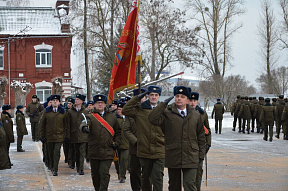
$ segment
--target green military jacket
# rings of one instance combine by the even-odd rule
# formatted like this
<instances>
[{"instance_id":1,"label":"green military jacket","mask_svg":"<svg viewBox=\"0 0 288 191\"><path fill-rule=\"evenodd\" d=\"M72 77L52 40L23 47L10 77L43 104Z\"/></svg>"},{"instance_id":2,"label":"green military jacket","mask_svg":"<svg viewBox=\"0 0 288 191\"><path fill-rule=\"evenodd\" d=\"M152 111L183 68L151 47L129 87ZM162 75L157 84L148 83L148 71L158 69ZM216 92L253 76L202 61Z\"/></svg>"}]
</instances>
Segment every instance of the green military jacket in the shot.
<instances>
[{"instance_id":1,"label":"green military jacket","mask_svg":"<svg viewBox=\"0 0 288 191\"><path fill-rule=\"evenodd\" d=\"M65 115L65 109L58 105L57 112L53 112L53 108L54 107L50 106L45 109L45 111L42 117L41 118L39 131L40 135L40 137L45 137L47 140L47 142L63 142L66 137L67 129L67 125Z\"/></svg>"},{"instance_id":2,"label":"green military jacket","mask_svg":"<svg viewBox=\"0 0 288 191\"><path fill-rule=\"evenodd\" d=\"M285 101L283 100L279 100L278 103L275 108L276 110L275 116L275 120L280 121L281 121L282 114L285 107Z\"/></svg>"},{"instance_id":3,"label":"green military jacket","mask_svg":"<svg viewBox=\"0 0 288 191\"><path fill-rule=\"evenodd\" d=\"M93 115L93 113L97 113L101 116L95 109L92 114L89 114L85 117L87 117L87 121L90 132L88 135L88 158L92 159L103 160L112 160L114 157L114 153L113 148L114 140L116 145L120 145L121 143L121 129L119 124L114 114L113 114L107 109L105 109L104 114L102 118L113 128L115 133L113 138L112 136L108 131Z\"/></svg>"},{"instance_id":4,"label":"green military jacket","mask_svg":"<svg viewBox=\"0 0 288 191\"><path fill-rule=\"evenodd\" d=\"M124 116L124 118L120 116L117 114L116 113L116 117L119 124L121 128L121 144L119 145L119 149L128 150L129 148L129 143L125 135L124 134L124 124L126 119Z\"/></svg>"},{"instance_id":5,"label":"green military jacket","mask_svg":"<svg viewBox=\"0 0 288 191\"><path fill-rule=\"evenodd\" d=\"M272 126L274 125L275 113L275 109L270 103L268 104L264 104L266 105L262 106L262 109L260 117L260 121L265 125L272 125Z\"/></svg>"},{"instance_id":6,"label":"green military jacket","mask_svg":"<svg viewBox=\"0 0 288 191\"><path fill-rule=\"evenodd\" d=\"M86 116L89 112L83 105L80 110L79 109L78 113L74 105L73 106L72 108L68 110L67 115L68 130L67 131L67 138L70 138L72 144L73 143L83 143L87 142L88 135L82 132L79 128L81 124L81 123L84 119L82 113Z\"/></svg>"},{"instance_id":7,"label":"green military jacket","mask_svg":"<svg viewBox=\"0 0 288 191\"><path fill-rule=\"evenodd\" d=\"M11 118L11 115L8 113L3 111L1 117L1 122L2 120L3 127L6 133L8 142L10 143L14 143L15 142L13 128L13 122Z\"/></svg>"},{"instance_id":8,"label":"green military jacket","mask_svg":"<svg viewBox=\"0 0 288 191\"><path fill-rule=\"evenodd\" d=\"M6 133L3 127L2 122L0 122L0 154L1 158L0 163L0 170L9 169L11 168L10 163L10 162L7 149L8 148L7 145L7 138Z\"/></svg>"},{"instance_id":9,"label":"green military jacket","mask_svg":"<svg viewBox=\"0 0 288 191\"><path fill-rule=\"evenodd\" d=\"M38 102L34 103L32 102L30 103L29 103L26 109L26 113L30 118L30 122L33 123L38 123L40 118L40 112L44 110L43 106L39 103ZM32 114L33 116L31 117L28 115Z\"/></svg>"},{"instance_id":10,"label":"green military jacket","mask_svg":"<svg viewBox=\"0 0 288 191\"><path fill-rule=\"evenodd\" d=\"M122 113L126 116L133 118L135 121L137 129L137 156L142 158L155 159L164 159L165 155L164 140L164 134L161 128L158 126L151 124L148 119L148 116L152 110L149 99L139 105L140 99L135 95L132 99L127 102L123 108Z\"/></svg>"},{"instance_id":11,"label":"green military jacket","mask_svg":"<svg viewBox=\"0 0 288 191\"><path fill-rule=\"evenodd\" d=\"M20 112L16 112L16 119L15 119L17 127L17 136L28 135L28 130L27 132L25 117L23 113L19 111Z\"/></svg>"},{"instance_id":12,"label":"green military jacket","mask_svg":"<svg viewBox=\"0 0 288 191\"><path fill-rule=\"evenodd\" d=\"M260 114L261 116L262 109L264 102L263 100L259 100L257 106L257 113L256 118L259 119L260 119Z\"/></svg>"},{"instance_id":13,"label":"green military jacket","mask_svg":"<svg viewBox=\"0 0 288 191\"><path fill-rule=\"evenodd\" d=\"M237 116L239 111L235 110L237 109L237 105L241 102L240 101L238 98L236 101L232 103L231 111L231 115L233 115L233 114Z\"/></svg>"},{"instance_id":14,"label":"green military jacket","mask_svg":"<svg viewBox=\"0 0 288 191\"><path fill-rule=\"evenodd\" d=\"M125 115L125 121L123 125L123 132L129 143L129 153L132 154L137 154L137 130L134 119L130 117L126 117Z\"/></svg>"},{"instance_id":15,"label":"green military jacket","mask_svg":"<svg viewBox=\"0 0 288 191\"><path fill-rule=\"evenodd\" d=\"M258 111L258 101L255 99L250 102L251 104L250 103L251 111L251 118L256 118Z\"/></svg>"},{"instance_id":16,"label":"green military jacket","mask_svg":"<svg viewBox=\"0 0 288 191\"><path fill-rule=\"evenodd\" d=\"M247 100L245 100L241 106L240 110L238 115L242 117L241 118L245 119L246 120L250 120L252 116L251 113L251 105L249 101Z\"/></svg>"},{"instance_id":17,"label":"green military jacket","mask_svg":"<svg viewBox=\"0 0 288 191\"><path fill-rule=\"evenodd\" d=\"M225 111L224 106L222 103L216 103L214 106L212 113L212 119L215 112L215 120L223 120L223 115Z\"/></svg>"},{"instance_id":18,"label":"green military jacket","mask_svg":"<svg viewBox=\"0 0 288 191\"><path fill-rule=\"evenodd\" d=\"M286 106L285 107L282 114L281 120L287 123L288 126L288 105ZM288 128L287 126L286 128Z\"/></svg>"},{"instance_id":19,"label":"green military jacket","mask_svg":"<svg viewBox=\"0 0 288 191\"><path fill-rule=\"evenodd\" d=\"M187 116L184 118L180 115L174 103L166 108L166 106L162 101L158 106L151 111L148 118L151 124L156 126L160 126L165 135L165 166L168 168L198 168L199 159L204 159L205 151L205 146L206 142L204 129L203 127L203 123L201 119L200 113L187 104Z\"/></svg>"},{"instance_id":20,"label":"green military jacket","mask_svg":"<svg viewBox=\"0 0 288 191\"><path fill-rule=\"evenodd\" d=\"M196 108L196 110L200 113L202 122L203 124L207 129L209 131L207 135L205 132L206 144L207 144L211 146L212 144L211 137L212 139L211 131L208 119L208 115L207 114L201 107L197 105Z\"/></svg>"}]
</instances>

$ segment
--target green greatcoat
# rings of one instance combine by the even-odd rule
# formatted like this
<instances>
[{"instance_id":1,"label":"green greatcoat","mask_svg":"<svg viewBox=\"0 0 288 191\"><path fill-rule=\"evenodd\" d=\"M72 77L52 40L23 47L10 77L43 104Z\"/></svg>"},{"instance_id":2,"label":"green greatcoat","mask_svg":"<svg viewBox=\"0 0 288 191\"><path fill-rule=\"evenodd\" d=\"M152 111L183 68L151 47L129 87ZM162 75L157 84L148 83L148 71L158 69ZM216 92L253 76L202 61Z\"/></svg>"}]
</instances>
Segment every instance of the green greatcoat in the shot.
<instances>
[{"instance_id":1,"label":"green greatcoat","mask_svg":"<svg viewBox=\"0 0 288 191\"><path fill-rule=\"evenodd\" d=\"M270 103L266 103L262 108L261 114L260 116L260 120L262 123L264 127L264 140L266 139L267 141L268 133L268 125L269 127L269 136L271 141L272 141L273 133L273 128L275 117L275 108Z\"/></svg>"},{"instance_id":2,"label":"green greatcoat","mask_svg":"<svg viewBox=\"0 0 288 191\"><path fill-rule=\"evenodd\" d=\"M67 125L65 118L65 110L61 107L59 106L57 110L57 112L53 112L53 108L54 107L50 106L46 108L44 113L42 117L41 116L40 127L40 136L41 138L44 137L46 138L48 143L51 142L56 142L61 143L63 142L65 137L66 137Z\"/></svg>"},{"instance_id":3,"label":"green greatcoat","mask_svg":"<svg viewBox=\"0 0 288 191\"><path fill-rule=\"evenodd\" d=\"M123 132L129 143L129 153L132 154L137 154L137 130L134 119L129 117L125 117L125 121L123 125Z\"/></svg>"},{"instance_id":4,"label":"green greatcoat","mask_svg":"<svg viewBox=\"0 0 288 191\"><path fill-rule=\"evenodd\" d=\"M214 106L212 113L212 119L215 112L215 120L223 120L223 115L225 111L224 106L222 103L216 103Z\"/></svg>"},{"instance_id":5,"label":"green greatcoat","mask_svg":"<svg viewBox=\"0 0 288 191\"><path fill-rule=\"evenodd\" d=\"M205 151L205 145L206 141L205 136L205 132L203 127L203 123L201 119L200 113L198 112L189 105L186 106L187 112L187 116L184 118L180 115L176 107L175 103L168 106L166 111L166 106L162 101L158 106L151 111L148 118L151 124L156 126L160 126L163 131L165 135L165 166L168 168L191 168L198 169L199 159L204 159Z\"/></svg>"},{"instance_id":6,"label":"green greatcoat","mask_svg":"<svg viewBox=\"0 0 288 191\"><path fill-rule=\"evenodd\" d=\"M161 128L158 126L151 124L148 119L148 116L152 110L149 99L139 105L140 99L135 95L132 99L127 102L123 108L122 112L125 116L133 118L135 121L137 129L137 157L149 159L164 159L165 155L164 140L164 134Z\"/></svg>"},{"instance_id":7,"label":"green greatcoat","mask_svg":"<svg viewBox=\"0 0 288 191\"><path fill-rule=\"evenodd\" d=\"M107 130L93 115L93 113L86 116L87 118L88 126L90 130L90 132L88 135L88 158L90 159L103 160L113 160L114 156L113 145L114 140L117 145L120 145L121 141L121 129L114 114L112 114L109 110L105 108L105 113L104 111L103 119L113 128L115 133L114 138ZM93 112L97 112L95 109ZM99 113L98 114L101 116Z\"/></svg>"},{"instance_id":8,"label":"green greatcoat","mask_svg":"<svg viewBox=\"0 0 288 191\"><path fill-rule=\"evenodd\" d=\"M126 118L124 118L120 116L117 113L116 116L119 126L120 124L121 130L121 144L119 145L119 149L128 150L129 148L129 144L128 140L124 134L124 126Z\"/></svg>"},{"instance_id":9,"label":"green greatcoat","mask_svg":"<svg viewBox=\"0 0 288 191\"><path fill-rule=\"evenodd\" d=\"M247 100L245 100L241 106L239 113L239 114L241 117L242 118L245 120L250 120L252 116L251 113L251 105L249 101Z\"/></svg>"},{"instance_id":10,"label":"green greatcoat","mask_svg":"<svg viewBox=\"0 0 288 191\"><path fill-rule=\"evenodd\" d=\"M11 115L10 114L6 112L2 112L1 119L3 126L4 129L6 133L7 137L8 144L9 143L13 143L15 142L13 128L13 122L11 118Z\"/></svg>"},{"instance_id":11,"label":"green greatcoat","mask_svg":"<svg viewBox=\"0 0 288 191\"><path fill-rule=\"evenodd\" d=\"M0 170L9 169L11 168L10 161L7 150L7 137L5 131L1 122L0 123L0 154L1 158L0 163Z\"/></svg>"},{"instance_id":12,"label":"green greatcoat","mask_svg":"<svg viewBox=\"0 0 288 191\"><path fill-rule=\"evenodd\" d=\"M88 135L82 132L79 128L81 124L82 120L84 120L84 117L82 116L82 112L85 116L90 112L83 107L83 105L78 113L74 105L72 108L68 110L68 117L67 119L68 123L67 138L70 138L71 143L86 143Z\"/></svg>"},{"instance_id":13,"label":"green greatcoat","mask_svg":"<svg viewBox=\"0 0 288 191\"><path fill-rule=\"evenodd\" d=\"M23 113L21 112L17 112L15 122L16 120L17 130L17 136L28 135L28 130L27 132L25 117Z\"/></svg>"},{"instance_id":14,"label":"green greatcoat","mask_svg":"<svg viewBox=\"0 0 288 191\"><path fill-rule=\"evenodd\" d=\"M34 103L32 102L30 103L29 103L26 109L26 113L29 117L30 114L33 114L33 117L30 117L30 122L33 123L38 123L40 118L40 112L44 110L43 106L39 103L38 102Z\"/></svg>"}]
</instances>

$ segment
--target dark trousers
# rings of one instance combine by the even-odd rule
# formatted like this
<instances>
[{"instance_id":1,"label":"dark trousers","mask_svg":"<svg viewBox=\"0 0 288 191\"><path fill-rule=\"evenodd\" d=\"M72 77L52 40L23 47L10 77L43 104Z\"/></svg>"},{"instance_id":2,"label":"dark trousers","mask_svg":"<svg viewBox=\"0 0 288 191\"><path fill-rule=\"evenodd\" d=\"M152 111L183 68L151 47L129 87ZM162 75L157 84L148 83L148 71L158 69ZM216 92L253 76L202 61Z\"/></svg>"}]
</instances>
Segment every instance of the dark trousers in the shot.
<instances>
[{"instance_id":1,"label":"dark trousers","mask_svg":"<svg viewBox=\"0 0 288 191\"><path fill-rule=\"evenodd\" d=\"M73 144L74 146L74 148L76 156L76 167L77 171L84 170L84 160L86 153L86 143L77 143Z\"/></svg>"},{"instance_id":2,"label":"dark trousers","mask_svg":"<svg viewBox=\"0 0 288 191\"><path fill-rule=\"evenodd\" d=\"M280 120L277 120L276 125L276 132L278 136L279 136L281 128L281 126L283 130L284 128L283 127L284 123Z\"/></svg>"},{"instance_id":3,"label":"dark trousers","mask_svg":"<svg viewBox=\"0 0 288 191\"><path fill-rule=\"evenodd\" d=\"M196 180L196 185L197 191L200 191L201 190L201 186L203 171L203 160L199 160L201 161L198 163L198 166Z\"/></svg>"},{"instance_id":4,"label":"dark trousers","mask_svg":"<svg viewBox=\"0 0 288 191\"><path fill-rule=\"evenodd\" d=\"M50 161L50 169L56 172L58 172L58 168L60 157L60 151L62 143L56 142L47 142L47 146L48 154Z\"/></svg>"},{"instance_id":5,"label":"dark trousers","mask_svg":"<svg viewBox=\"0 0 288 191\"><path fill-rule=\"evenodd\" d=\"M187 168L168 168L169 184L169 188L168 186L169 191L182 191L181 178L181 170L183 174L183 183L184 191L197 191L196 187L196 183L197 169Z\"/></svg>"},{"instance_id":6,"label":"dark trousers","mask_svg":"<svg viewBox=\"0 0 288 191\"><path fill-rule=\"evenodd\" d=\"M264 128L264 139L267 139L268 137L268 127L269 129L269 137L272 141L273 137L273 124L267 125L265 123Z\"/></svg>"},{"instance_id":7,"label":"dark trousers","mask_svg":"<svg viewBox=\"0 0 288 191\"><path fill-rule=\"evenodd\" d=\"M50 165L48 164L51 164L48 154L47 143L42 143L42 147L43 157L43 161L48 168L50 168Z\"/></svg>"},{"instance_id":8,"label":"dark trousers","mask_svg":"<svg viewBox=\"0 0 288 191\"><path fill-rule=\"evenodd\" d=\"M120 164L119 162L120 166L120 178L122 179L126 179L126 174L128 162L128 158L129 150L127 150L119 149L120 159Z\"/></svg>"},{"instance_id":9,"label":"dark trousers","mask_svg":"<svg viewBox=\"0 0 288 191\"><path fill-rule=\"evenodd\" d=\"M131 187L133 191L140 191L141 189L141 166L139 158L135 155L137 154L131 154L130 163L130 179ZM149 182L150 188L152 187L149 179L145 182Z\"/></svg>"},{"instance_id":10,"label":"dark trousers","mask_svg":"<svg viewBox=\"0 0 288 191\"><path fill-rule=\"evenodd\" d=\"M247 122L247 130L249 133L250 129L250 119L243 119L242 130L244 133L245 131L245 127Z\"/></svg>"},{"instance_id":11,"label":"dark trousers","mask_svg":"<svg viewBox=\"0 0 288 191\"><path fill-rule=\"evenodd\" d=\"M32 140L34 141L38 141L39 139L38 123L39 122L31 122L31 126L32 136Z\"/></svg>"},{"instance_id":12,"label":"dark trousers","mask_svg":"<svg viewBox=\"0 0 288 191\"><path fill-rule=\"evenodd\" d=\"M68 141L64 141L63 144L63 148L65 159L65 163L69 162L68 161L69 155L69 142Z\"/></svg>"},{"instance_id":13,"label":"dark trousers","mask_svg":"<svg viewBox=\"0 0 288 191\"><path fill-rule=\"evenodd\" d=\"M254 117L252 117L251 124L253 132L255 127L255 122L256 118Z\"/></svg>"},{"instance_id":14,"label":"dark trousers","mask_svg":"<svg viewBox=\"0 0 288 191\"><path fill-rule=\"evenodd\" d=\"M68 161L68 165L72 167L75 167L76 157L75 151L74 144L70 143L69 146Z\"/></svg>"},{"instance_id":15,"label":"dark trousers","mask_svg":"<svg viewBox=\"0 0 288 191\"><path fill-rule=\"evenodd\" d=\"M222 129L222 120L216 120L215 118L215 131L217 134L218 130L218 123L219 125L219 133L221 133Z\"/></svg>"},{"instance_id":16,"label":"dark trousers","mask_svg":"<svg viewBox=\"0 0 288 191\"><path fill-rule=\"evenodd\" d=\"M22 148L23 135L18 135L17 138L17 150L21 150Z\"/></svg>"},{"instance_id":17,"label":"dark trousers","mask_svg":"<svg viewBox=\"0 0 288 191\"><path fill-rule=\"evenodd\" d=\"M242 118L238 117L238 128L240 133L241 129L242 125L241 127L242 122Z\"/></svg>"},{"instance_id":18,"label":"dark trousers","mask_svg":"<svg viewBox=\"0 0 288 191\"><path fill-rule=\"evenodd\" d=\"M164 159L154 159L140 158L140 162L142 169L142 180L151 180L153 187L153 191L162 191L163 189L163 185L164 167ZM142 190L144 191L151 190L150 185L145 183L146 182L142 182Z\"/></svg>"},{"instance_id":19,"label":"dark trousers","mask_svg":"<svg viewBox=\"0 0 288 191\"><path fill-rule=\"evenodd\" d=\"M113 160L102 160L90 159L91 171L92 180L94 187L95 191L107 191L110 179L109 168L110 170L111 165Z\"/></svg>"},{"instance_id":20,"label":"dark trousers","mask_svg":"<svg viewBox=\"0 0 288 191\"><path fill-rule=\"evenodd\" d=\"M234 114L233 127L234 130L236 127L238 117L237 114Z\"/></svg>"}]
</instances>

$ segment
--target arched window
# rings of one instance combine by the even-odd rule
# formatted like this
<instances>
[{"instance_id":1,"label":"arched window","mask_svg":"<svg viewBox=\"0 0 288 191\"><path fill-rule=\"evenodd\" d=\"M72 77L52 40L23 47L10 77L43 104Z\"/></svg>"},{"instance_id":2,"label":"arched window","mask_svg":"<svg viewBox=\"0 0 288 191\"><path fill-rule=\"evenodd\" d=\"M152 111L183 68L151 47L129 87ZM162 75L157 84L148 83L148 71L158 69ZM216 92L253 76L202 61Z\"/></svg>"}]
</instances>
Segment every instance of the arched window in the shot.
<instances>
[{"instance_id":1,"label":"arched window","mask_svg":"<svg viewBox=\"0 0 288 191\"><path fill-rule=\"evenodd\" d=\"M35 63L36 67L52 67L52 50L53 46L49 45L48 45L43 42L41 45L38 45L34 46L35 52Z\"/></svg>"}]
</instances>

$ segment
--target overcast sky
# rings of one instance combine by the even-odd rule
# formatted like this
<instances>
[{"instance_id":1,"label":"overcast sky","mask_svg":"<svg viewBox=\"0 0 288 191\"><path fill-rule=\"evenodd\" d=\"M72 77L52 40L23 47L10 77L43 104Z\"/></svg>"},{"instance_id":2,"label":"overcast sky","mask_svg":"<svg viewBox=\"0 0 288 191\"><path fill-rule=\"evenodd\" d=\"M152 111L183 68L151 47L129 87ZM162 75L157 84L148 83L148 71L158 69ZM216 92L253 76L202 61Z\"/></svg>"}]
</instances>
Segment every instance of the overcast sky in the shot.
<instances>
[{"instance_id":1,"label":"overcast sky","mask_svg":"<svg viewBox=\"0 0 288 191\"><path fill-rule=\"evenodd\" d=\"M228 76L230 74L238 75L236 74L244 75L249 82L257 86L255 79L259 76L264 67L259 56L259 41L258 30L257 25L259 25L259 17L261 10L261 0L246 0L245 9L246 7L247 12L239 18L239 21L242 21L244 25L234 36L232 42L232 53L234 58L233 62L233 66L227 72ZM46 6L55 7L56 0L30 0L33 2L33 6ZM287 61L287 55L284 54L285 51L282 51L282 57L280 54L279 57L278 66L288 66ZM275 16L280 19L280 15L279 15L281 11L277 1L273 0L273 4ZM176 4L181 5L184 0L174 0ZM194 71L192 75L198 75L198 71Z\"/></svg>"}]
</instances>

